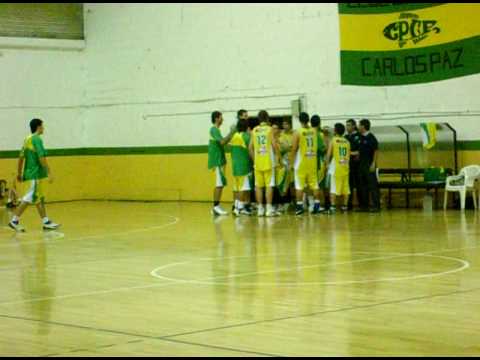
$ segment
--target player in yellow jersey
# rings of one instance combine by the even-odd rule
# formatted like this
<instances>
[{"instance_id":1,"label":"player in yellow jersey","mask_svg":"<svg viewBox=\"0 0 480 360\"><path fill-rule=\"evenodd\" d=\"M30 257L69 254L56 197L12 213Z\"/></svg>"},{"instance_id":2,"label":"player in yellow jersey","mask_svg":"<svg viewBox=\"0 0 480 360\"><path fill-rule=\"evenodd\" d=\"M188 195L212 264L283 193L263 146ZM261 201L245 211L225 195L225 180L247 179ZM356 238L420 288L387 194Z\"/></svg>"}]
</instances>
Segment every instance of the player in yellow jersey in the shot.
<instances>
[{"instance_id":1,"label":"player in yellow jersey","mask_svg":"<svg viewBox=\"0 0 480 360\"><path fill-rule=\"evenodd\" d=\"M273 190L275 186L275 174L276 160L279 156L279 150L278 145L274 137L268 113L264 109L258 113L259 125L254 128L251 135L251 139L249 147L251 157L254 159L254 170L257 204L257 216L275 216L276 214L273 208ZM266 201L267 209L266 214L263 205L263 194L264 188L266 193Z\"/></svg>"},{"instance_id":2,"label":"player in yellow jersey","mask_svg":"<svg viewBox=\"0 0 480 360\"><path fill-rule=\"evenodd\" d=\"M282 175L284 176L276 181L277 182L282 200L283 207L282 211L288 211L289 202L293 201L295 197L295 192L293 172L290 166L290 155L293 142L293 138L294 132L292 128L292 123L291 118L285 118L282 123L282 127L283 129L279 137L279 143L281 158L281 162L284 168Z\"/></svg>"},{"instance_id":3,"label":"player in yellow jersey","mask_svg":"<svg viewBox=\"0 0 480 360\"><path fill-rule=\"evenodd\" d=\"M293 139L291 155L291 162L290 166L294 168L294 174L297 204L295 214L300 215L304 213L303 201L303 196L307 186L313 191L315 198L314 208L313 213L320 213L320 195L318 183L317 168L317 154L318 142L316 130L310 127L309 122L309 115L303 111L299 117L301 128L295 132Z\"/></svg>"},{"instance_id":4,"label":"player in yellow jersey","mask_svg":"<svg viewBox=\"0 0 480 360\"><path fill-rule=\"evenodd\" d=\"M330 198L331 204L329 212L332 214L336 212L336 197L343 197L343 202L342 211L348 211L348 197L350 193L349 180L350 142L342 136L345 134L345 126L338 122L334 127L334 137L330 142L327 157L327 162L330 163L328 172L330 177Z\"/></svg>"}]
</instances>

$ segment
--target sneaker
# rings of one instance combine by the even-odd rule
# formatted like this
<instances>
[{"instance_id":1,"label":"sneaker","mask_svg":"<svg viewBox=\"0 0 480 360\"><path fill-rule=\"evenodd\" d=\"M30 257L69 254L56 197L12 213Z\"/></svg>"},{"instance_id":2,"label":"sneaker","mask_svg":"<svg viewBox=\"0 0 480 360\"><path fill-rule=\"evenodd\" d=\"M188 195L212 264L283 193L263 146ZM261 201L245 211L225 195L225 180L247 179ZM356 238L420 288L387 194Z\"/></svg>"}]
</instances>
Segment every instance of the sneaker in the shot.
<instances>
[{"instance_id":1,"label":"sneaker","mask_svg":"<svg viewBox=\"0 0 480 360\"><path fill-rule=\"evenodd\" d=\"M238 217L239 216L240 216L241 211L239 209L235 208L234 208L232 212L232 214Z\"/></svg>"},{"instance_id":2,"label":"sneaker","mask_svg":"<svg viewBox=\"0 0 480 360\"><path fill-rule=\"evenodd\" d=\"M240 210L240 214L243 215L251 216L252 214L252 213L249 209L245 207L246 208L244 208Z\"/></svg>"},{"instance_id":3,"label":"sneaker","mask_svg":"<svg viewBox=\"0 0 480 360\"><path fill-rule=\"evenodd\" d=\"M265 214L265 208L262 207L258 207L257 210L257 216L259 217L263 217Z\"/></svg>"},{"instance_id":4,"label":"sneaker","mask_svg":"<svg viewBox=\"0 0 480 360\"><path fill-rule=\"evenodd\" d=\"M346 212L350 211L350 208L347 206L342 206L341 209L342 212Z\"/></svg>"},{"instance_id":5,"label":"sneaker","mask_svg":"<svg viewBox=\"0 0 480 360\"><path fill-rule=\"evenodd\" d=\"M212 214L217 216L224 215L228 215L228 213L219 206L214 206L216 207L212 208L211 212Z\"/></svg>"},{"instance_id":6,"label":"sneaker","mask_svg":"<svg viewBox=\"0 0 480 360\"><path fill-rule=\"evenodd\" d=\"M267 217L274 217L279 215L274 211L276 210L268 210L265 215Z\"/></svg>"},{"instance_id":7,"label":"sneaker","mask_svg":"<svg viewBox=\"0 0 480 360\"><path fill-rule=\"evenodd\" d=\"M43 229L46 230L53 230L57 229L60 225L52 222L52 221L49 220L47 223L43 223Z\"/></svg>"},{"instance_id":8,"label":"sneaker","mask_svg":"<svg viewBox=\"0 0 480 360\"><path fill-rule=\"evenodd\" d=\"M25 232L25 228L17 222L10 221L8 225L11 228L18 232Z\"/></svg>"},{"instance_id":9,"label":"sneaker","mask_svg":"<svg viewBox=\"0 0 480 360\"><path fill-rule=\"evenodd\" d=\"M314 205L314 209L312 213L313 214L317 214L321 213L325 211L325 208L321 207L321 205L320 204L316 204Z\"/></svg>"},{"instance_id":10,"label":"sneaker","mask_svg":"<svg viewBox=\"0 0 480 360\"><path fill-rule=\"evenodd\" d=\"M301 205L297 205L296 204L295 215L299 216L297 215L302 215L304 212L304 207Z\"/></svg>"},{"instance_id":11,"label":"sneaker","mask_svg":"<svg viewBox=\"0 0 480 360\"><path fill-rule=\"evenodd\" d=\"M309 205L308 210L309 208L309 213L312 214L314 213L315 209L315 205L313 204L311 205Z\"/></svg>"},{"instance_id":12,"label":"sneaker","mask_svg":"<svg viewBox=\"0 0 480 360\"><path fill-rule=\"evenodd\" d=\"M336 208L331 207L328 211L328 215L329 214L331 215L336 214L337 211Z\"/></svg>"}]
</instances>

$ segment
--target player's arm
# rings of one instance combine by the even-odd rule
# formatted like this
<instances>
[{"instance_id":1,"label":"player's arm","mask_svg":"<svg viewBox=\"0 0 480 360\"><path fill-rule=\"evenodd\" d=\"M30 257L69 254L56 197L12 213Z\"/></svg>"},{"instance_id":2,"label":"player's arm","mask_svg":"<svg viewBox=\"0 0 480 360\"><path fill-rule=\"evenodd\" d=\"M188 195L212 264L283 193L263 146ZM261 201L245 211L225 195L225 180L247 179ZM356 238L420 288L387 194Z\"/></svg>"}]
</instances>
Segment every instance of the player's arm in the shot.
<instances>
[{"instance_id":1,"label":"player's arm","mask_svg":"<svg viewBox=\"0 0 480 360\"><path fill-rule=\"evenodd\" d=\"M296 155L299 145L299 136L297 132L295 132L293 136L291 149L290 154L290 159L289 163L291 168L293 168Z\"/></svg>"},{"instance_id":2,"label":"player's arm","mask_svg":"<svg viewBox=\"0 0 480 360\"><path fill-rule=\"evenodd\" d=\"M229 143L233 137L237 130L237 128L236 124L235 124L231 126L229 134L225 137L220 140L220 144L223 146Z\"/></svg>"},{"instance_id":3,"label":"player's arm","mask_svg":"<svg viewBox=\"0 0 480 360\"><path fill-rule=\"evenodd\" d=\"M23 174L24 160L23 153L22 153L19 158L18 163L17 172L17 176L16 178L18 182L22 182L23 178Z\"/></svg>"},{"instance_id":4,"label":"player's arm","mask_svg":"<svg viewBox=\"0 0 480 360\"><path fill-rule=\"evenodd\" d=\"M280 162L281 156L280 145L275 136L273 136L273 132L270 132L270 137L273 148L275 155L276 159L278 159L277 164L277 166L281 166L281 160Z\"/></svg>"},{"instance_id":5,"label":"player's arm","mask_svg":"<svg viewBox=\"0 0 480 360\"><path fill-rule=\"evenodd\" d=\"M376 139L377 138L373 138L373 144L374 152L373 161L370 167L370 171L373 172L375 171L377 162L378 154L378 143Z\"/></svg>"},{"instance_id":6,"label":"player's arm","mask_svg":"<svg viewBox=\"0 0 480 360\"><path fill-rule=\"evenodd\" d=\"M250 139L249 146L248 145L249 152L251 159L254 159L255 156L254 151L254 147L253 134Z\"/></svg>"},{"instance_id":7,"label":"player's arm","mask_svg":"<svg viewBox=\"0 0 480 360\"><path fill-rule=\"evenodd\" d=\"M43 143L41 139L35 139L32 143L33 146L39 158L40 163L45 170L47 174L47 175L51 182L53 181L53 175L50 168L46 158L46 152L44 148Z\"/></svg>"},{"instance_id":8,"label":"player's arm","mask_svg":"<svg viewBox=\"0 0 480 360\"><path fill-rule=\"evenodd\" d=\"M334 142L330 141L328 147L328 149L326 158L326 162L328 165L331 161L331 160L333 153L333 143Z\"/></svg>"}]
</instances>

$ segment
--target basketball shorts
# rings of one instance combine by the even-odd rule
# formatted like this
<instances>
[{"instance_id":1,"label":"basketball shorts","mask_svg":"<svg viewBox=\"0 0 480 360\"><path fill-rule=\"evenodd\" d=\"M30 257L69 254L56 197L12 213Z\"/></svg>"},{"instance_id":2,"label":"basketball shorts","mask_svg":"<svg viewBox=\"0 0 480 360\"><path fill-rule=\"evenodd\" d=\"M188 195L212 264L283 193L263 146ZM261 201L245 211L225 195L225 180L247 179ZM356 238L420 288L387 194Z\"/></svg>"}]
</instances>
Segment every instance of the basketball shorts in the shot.
<instances>
[{"instance_id":1,"label":"basketball shorts","mask_svg":"<svg viewBox=\"0 0 480 360\"><path fill-rule=\"evenodd\" d=\"M274 169L271 169L263 171L257 170L255 170L255 186L260 188L267 187L275 187L275 171Z\"/></svg>"},{"instance_id":2,"label":"basketball shorts","mask_svg":"<svg viewBox=\"0 0 480 360\"><path fill-rule=\"evenodd\" d=\"M23 181L22 185L25 189L24 194L21 201L31 204L37 204L45 201L45 198L43 190L45 182L45 179L36 179L32 180Z\"/></svg>"}]
</instances>

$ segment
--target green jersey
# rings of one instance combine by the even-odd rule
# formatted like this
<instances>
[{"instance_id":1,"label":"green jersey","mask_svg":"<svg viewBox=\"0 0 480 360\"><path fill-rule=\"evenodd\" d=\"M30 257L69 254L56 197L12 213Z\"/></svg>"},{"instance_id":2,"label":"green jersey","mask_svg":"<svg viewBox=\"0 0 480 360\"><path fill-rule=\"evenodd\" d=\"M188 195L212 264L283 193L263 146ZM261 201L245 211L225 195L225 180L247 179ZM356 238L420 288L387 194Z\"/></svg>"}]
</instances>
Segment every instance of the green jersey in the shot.
<instances>
[{"instance_id":1,"label":"green jersey","mask_svg":"<svg viewBox=\"0 0 480 360\"><path fill-rule=\"evenodd\" d=\"M233 137L230 143L231 147L232 165L233 172L233 176L245 176L251 173L253 169L253 164L250 157L248 148L250 141L250 135L246 132L237 132Z\"/></svg>"},{"instance_id":2,"label":"green jersey","mask_svg":"<svg viewBox=\"0 0 480 360\"><path fill-rule=\"evenodd\" d=\"M211 169L217 167L221 167L225 165L226 161L224 145L221 144L222 136L220 130L216 126L212 126L210 130L210 137L208 149L208 168Z\"/></svg>"},{"instance_id":3,"label":"green jersey","mask_svg":"<svg viewBox=\"0 0 480 360\"><path fill-rule=\"evenodd\" d=\"M317 154L317 158L318 164L319 164L324 161L326 150L325 142L324 141L324 137L323 133L319 130L317 128L317 137L318 141Z\"/></svg>"},{"instance_id":4,"label":"green jersey","mask_svg":"<svg viewBox=\"0 0 480 360\"><path fill-rule=\"evenodd\" d=\"M41 139L40 135L32 134L25 139L20 155L20 157L24 159L23 180L33 180L45 178L48 176L47 171L40 163L40 158L46 156L46 152L44 148L42 139Z\"/></svg>"}]
</instances>

